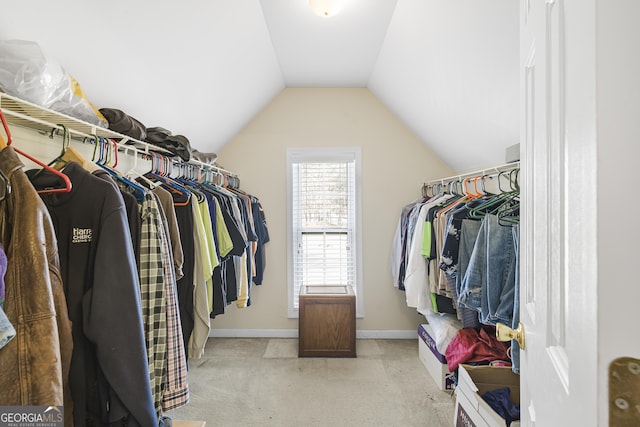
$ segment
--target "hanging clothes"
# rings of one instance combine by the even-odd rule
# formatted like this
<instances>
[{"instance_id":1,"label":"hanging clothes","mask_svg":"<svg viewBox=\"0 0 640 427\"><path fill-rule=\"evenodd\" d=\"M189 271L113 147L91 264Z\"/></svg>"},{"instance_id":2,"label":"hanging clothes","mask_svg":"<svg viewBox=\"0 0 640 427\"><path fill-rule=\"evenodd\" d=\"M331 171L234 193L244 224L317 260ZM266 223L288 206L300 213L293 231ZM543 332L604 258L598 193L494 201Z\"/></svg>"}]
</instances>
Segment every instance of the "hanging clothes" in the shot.
<instances>
[{"instance_id":1,"label":"hanging clothes","mask_svg":"<svg viewBox=\"0 0 640 427\"><path fill-rule=\"evenodd\" d=\"M69 312L73 327L73 353L70 380L74 406L74 420L77 425L100 425L117 422L146 426L157 425L158 421L152 398L146 354L139 292L140 286L123 197L111 184L91 174L73 162L66 165L64 172L74 185L69 193L41 195L51 215L58 240L62 275ZM35 188L51 187L52 176L46 171L37 176L35 172L30 175Z\"/></svg>"},{"instance_id":2,"label":"hanging clothes","mask_svg":"<svg viewBox=\"0 0 640 427\"><path fill-rule=\"evenodd\" d=\"M237 300L237 284L235 278L235 269L233 275L229 275L227 267L233 264L233 257L241 255L246 247L246 243L244 239L237 223L232 216L230 204L228 196L224 195L222 190L208 185L199 186L204 194L211 198L213 202L209 205L215 207L215 216L216 220L214 221L216 232L214 236L216 244L220 248L220 265L214 269L213 280L213 310L211 314L212 319L217 315L224 314L226 305ZM226 233L219 238L217 230L223 230L226 229Z\"/></svg>"},{"instance_id":3,"label":"hanging clothes","mask_svg":"<svg viewBox=\"0 0 640 427\"><path fill-rule=\"evenodd\" d=\"M130 192L131 188L125 180L112 180L114 171L108 173L104 170L92 173L109 181L119 188L124 198L132 231L132 239L139 238L133 245L139 251L136 255L141 286L141 295L147 352L150 368L150 380L154 397L154 404L159 418L164 411L178 408L187 404L189 400L186 360L176 294L177 285L175 277L176 263L173 259L170 238L170 226L165 213L165 208L158 195L167 197L168 201L164 204L170 213L170 217L175 223L175 212L171 195L161 188L155 188L156 191L144 191L139 195L142 199L140 204ZM135 236L130 222L136 222L140 232ZM176 244L181 245L179 234L172 239ZM182 249L176 251L182 257ZM182 262L177 267L182 268ZM139 263L142 258L144 263Z\"/></svg>"},{"instance_id":4,"label":"hanging clothes","mask_svg":"<svg viewBox=\"0 0 640 427\"><path fill-rule=\"evenodd\" d=\"M242 207L241 211L244 219L245 228L249 245L246 250L247 264L247 271L246 282L242 282L242 290L246 289L246 301L244 301L239 298L237 303L239 307L248 307L252 304L251 295L253 280L256 274L256 264L255 257L258 246L258 237L256 233L252 210L251 197L245 193L237 189L230 190L237 196L239 202Z\"/></svg>"},{"instance_id":5,"label":"hanging clothes","mask_svg":"<svg viewBox=\"0 0 640 427\"><path fill-rule=\"evenodd\" d=\"M472 179L475 187L485 179L484 175L466 179L461 183L465 194L455 194L440 204L434 202L447 193L441 193L415 201L402 209L392 244L392 271L394 287L405 290L408 307L417 307L421 313L429 313L428 305L423 303L425 294L421 291L416 299L416 289L422 289L427 281L432 301L432 312L455 312L463 327L446 350L450 371L460 363L497 360L508 365L510 358L513 372L519 374L519 346L513 341L508 351L504 343L490 343L491 334L484 331L499 322L516 327L519 317L519 190L516 170L509 172L510 189L504 190L499 186L502 173L498 173L499 194L489 194L485 190L469 192L466 186ZM421 256L428 261L427 268L414 256L420 247ZM500 351L482 349L488 343L489 347Z\"/></svg>"},{"instance_id":6,"label":"hanging clothes","mask_svg":"<svg viewBox=\"0 0 640 427\"><path fill-rule=\"evenodd\" d=\"M243 256L246 246L246 233L242 223L239 207L229 209L229 204L225 204L225 197L229 198L231 204L236 204L238 197L227 189L205 184L194 183L200 191L210 198L213 209L211 213L215 229L215 241L219 252L220 264L225 263L224 269L222 265L214 271L214 295L223 296L223 301L214 302L214 308L211 313L213 316L224 313L224 305L237 300L243 286L241 272L236 268L237 264L236 256ZM234 269L230 271L227 261L233 255L232 262ZM237 247L240 241L243 248ZM246 281L243 285L246 290ZM231 219L233 214L236 219Z\"/></svg>"},{"instance_id":7,"label":"hanging clothes","mask_svg":"<svg viewBox=\"0 0 640 427\"><path fill-rule=\"evenodd\" d=\"M270 239L264 210L260 202L257 198L253 197L252 200L252 207L254 218L254 224L257 237L257 248L255 256L256 260L256 273L253 280L256 285L262 285L267 262L266 261L265 244L269 242Z\"/></svg>"},{"instance_id":8,"label":"hanging clothes","mask_svg":"<svg viewBox=\"0 0 640 427\"><path fill-rule=\"evenodd\" d=\"M192 214L192 202L188 197L171 194L175 201L178 196L178 203L174 205L178 227L181 237L183 256L183 277L177 281L177 294L184 347L188 356L188 344L193 331L195 322L194 310L195 268L194 218Z\"/></svg>"},{"instance_id":9,"label":"hanging clothes","mask_svg":"<svg viewBox=\"0 0 640 427\"><path fill-rule=\"evenodd\" d=\"M432 306L431 294L428 281L428 262L423 255L423 246L424 230L428 212L432 209L440 206L452 197L451 195L443 195L431 199L424 203L417 204L410 215L409 227L413 226L413 229L407 232L405 275L403 282L407 301L407 306L416 308L420 311L428 309Z\"/></svg>"},{"instance_id":10,"label":"hanging clothes","mask_svg":"<svg viewBox=\"0 0 640 427\"><path fill-rule=\"evenodd\" d=\"M167 349L167 341L166 290L164 279L165 272L163 267L161 233L163 233L160 212L157 204L151 193L147 193L140 204L141 222L140 262L139 267L140 287L142 306L142 318L144 329L151 385L155 408L158 415L162 414L162 398L166 365Z\"/></svg>"},{"instance_id":11,"label":"hanging clothes","mask_svg":"<svg viewBox=\"0 0 640 427\"><path fill-rule=\"evenodd\" d=\"M392 245L392 270L394 286L405 291L408 307L417 307L419 311L428 310L423 291L416 293L417 289L423 289L427 280L434 312L455 312L465 327L477 327L481 322L490 326L500 321L511 325L514 309L514 294L517 244L514 244L511 223L517 221L518 193L516 186L508 191L502 191L496 195L478 191L461 195L450 194L449 198L437 203L437 199L448 193L443 193L415 201L403 207ZM429 262L426 267L419 259L418 252ZM473 178L475 187L482 176Z\"/></svg>"},{"instance_id":12,"label":"hanging clothes","mask_svg":"<svg viewBox=\"0 0 640 427\"><path fill-rule=\"evenodd\" d=\"M393 283L393 286L403 291L405 290L404 283L406 264L407 242L408 219L412 212L424 199L420 199L412 202L402 208L400 217L397 224L391 251L391 271Z\"/></svg>"},{"instance_id":13,"label":"hanging clothes","mask_svg":"<svg viewBox=\"0 0 640 427\"><path fill-rule=\"evenodd\" d=\"M439 195L438 197L416 200L402 209L394 237L391 259L391 263L394 287L407 292L407 304L411 307L416 307L419 311L428 310L447 313L455 312L452 305L451 298L445 295L438 295L433 291L439 287L433 285L437 271L429 260L439 258L438 245L436 241L437 231L434 227L433 212L437 211L453 197L452 195Z\"/></svg>"},{"instance_id":14,"label":"hanging clothes","mask_svg":"<svg viewBox=\"0 0 640 427\"><path fill-rule=\"evenodd\" d=\"M461 291L458 300L460 304L480 312L480 321L485 324L494 325L499 321L511 326L513 318L515 285L516 257L512 227L507 225L500 225L496 215L487 214L483 220L474 247L465 276L462 280Z\"/></svg>"},{"instance_id":15,"label":"hanging clothes","mask_svg":"<svg viewBox=\"0 0 640 427\"><path fill-rule=\"evenodd\" d=\"M65 425L116 426L155 426L163 424L163 413L188 403L187 356L201 358L210 329L210 316L233 300L239 308L251 306L251 284L262 284L266 262L263 245L269 240L264 213L258 199L237 189L193 182L185 193L156 187L148 191L103 163L117 164L117 143L99 138L100 156L97 164L87 161L69 146L68 131L64 128L63 153L54 160L56 167L24 172L11 146L0 152L0 177L10 181L12 192L0 196L0 243L7 248L8 264L0 253L0 401L12 404L65 405ZM16 368L24 352L19 347L27 342L31 350L47 347L37 355L29 354L29 364L38 376L37 380ZM57 188L59 178L67 179L66 192L38 195L34 190ZM34 256L28 272L13 254L26 250ZM35 331L38 340L12 339L15 334L21 338L26 330ZM7 266L6 302L3 306L3 266ZM39 357L46 358L46 374L38 363ZM30 284L15 283L18 274ZM37 242L35 253L28 246ZM29 298L29 304L17 303ZM12 371L5 376L5 366ZM228 180L238 186L239 180Z\"/></svg>"},{"instance_id":16,"label":"hanging clothes","mask_svg":"<svg viewBox=\"0 0 640 427\"><path fill-rule=\"evenodd\" d=\"M171 194L166 190L159 186L155 186L151 191L158 197L164 216L164 222L167 226L168 235L170 238L170 246L173 261L176 280L181 279L184 275L183 269L184 259L182 244L179 227L177 221L176 213Z\"/></svg>"},{"instance_id":17,"label":"hanging clothes","mask_svg":"<svg viewBox=\"0 0 640 427\"><path fill-rule=\"evenodd\" d=\"M194 276L193 309L194 325L188 345L188 357L191 359L198 359L202 357L210 329L209 304L208 291L209 285L208 281L212 281L213 271L206 234L202 213L197 200L194 200L191 204L194 221L193 233L194 249Z\"/></svg>"},{"instance_id":18,"label":"hanging clothes","mask_svg":"<svg viewBox=\"0 0 640 427\"><path fill-rule=\"evenodd\" d=\"M173 259L174 253L171 248L170 241L170 228L165 209L172 213L175 221L175 212L172 204L167 205L160 202L158 195L163 193L154 191L153 195L157 200L164 231L160 233L161 249L163 264L166 301L167 333L167 362L163 387L162 404L162 410L167 411L179 408L187 404L190 397L187 376L186 350L183 345L182 334L177 297L177 284L175 270L176 263ZM172 198L167 192L168 198Z\"/></svg>"},{"instance_id":19,"label":"hanging clothes","mask_svg":"<svg viewBox=\"0 0 640 427\"><path fill-rule=\"evenodd\" d=\"M6 290L3 308L8 320L21 338L9 341L0 352L0 402L5 405L66 406L65 425L73 425L73 405L68 385L73 344L71 336L71 327L61 279L57 242L49 213L23 171L24 166L11 146L0 150L0 173L11 187L11 193L2 188L4 200L0 201L0 242L6 251L7 269L4 281ZM24 259L23 253L31 254L28 260ZM27 365L31 369L20 369Z\"/></svg>"},{"instance_id":20,"label":"hanging clothes","mask_svg":"<svg viewBox=\"0 0 640 427\"><path fill-rule=\"evenodd\" d=\"M179 183L185 186L186 190L192 190L205 199L209 205L209 212L213 234L213 245L208 238L208 247L214 247L217 254L218 264L213 271L213 281L206 294L212 299L213 305L210 314L211 318L224 313L226 305L235 302L238 308L251 306L251 288L258 275L263 275L266 264L264 253L264 246L268 238L264 212L256 211L255 215L252 209L261 209L258 199L239 190L220 187L215 185L188 180L178 179ZM256 257L260 252L260 262ZM200 209L203 215L207 211ZM258 238L258 233L262 235L262 239ZM256 225L256 217L260 223ZM258 280L262 283L262 277Z\"/></svg>"}]
</instances>

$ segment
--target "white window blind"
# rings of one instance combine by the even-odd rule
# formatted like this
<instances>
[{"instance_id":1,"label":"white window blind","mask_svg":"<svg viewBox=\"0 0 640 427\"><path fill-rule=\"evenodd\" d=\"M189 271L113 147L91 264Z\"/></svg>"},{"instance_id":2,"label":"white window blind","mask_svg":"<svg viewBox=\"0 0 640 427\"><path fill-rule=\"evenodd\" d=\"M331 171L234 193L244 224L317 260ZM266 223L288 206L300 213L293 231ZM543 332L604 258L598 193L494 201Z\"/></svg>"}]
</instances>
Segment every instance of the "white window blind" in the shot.
<instances>
[{"instance_id":1,"label":"white window blind","mask_svg":"<svg viewBox=\"0 0 640 427\"><path fill-rule=\"evenodd\" d=\"M290 160L291 226L292 269L291 273L293 295L291 308L298 310L298 297L302 285L351 285L357 294L356 198L356 163L354 154L349 156L302 156Z\"/></svg>"}]
</instances>

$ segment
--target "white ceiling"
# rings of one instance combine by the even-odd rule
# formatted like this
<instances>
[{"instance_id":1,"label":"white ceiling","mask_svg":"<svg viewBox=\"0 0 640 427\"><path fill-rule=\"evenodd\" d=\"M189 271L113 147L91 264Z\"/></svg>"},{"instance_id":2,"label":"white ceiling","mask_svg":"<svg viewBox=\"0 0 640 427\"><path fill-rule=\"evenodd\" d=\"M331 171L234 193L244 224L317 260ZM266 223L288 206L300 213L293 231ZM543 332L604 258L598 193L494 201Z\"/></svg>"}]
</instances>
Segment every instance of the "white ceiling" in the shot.
<instances>
[{"instance_id":1,"label":"white ceiling","mask_svg":"<svg viewBox=\"0 0 640 427\"><path fill-rule=\"evenodd\" d=\"M262 10L285 82L287 87L366 87L383 42L396 5L396 0L347 0L344 7L338 15L327 19L316 16L309 8L307 0L261 0Z\"/></svg>"},{"instance_id":2,"label":"white ceiling","mask_svg":"<svg viewBox=\"0 0 640 427\"><path fill-rule=\"evenodd\" d=\"M79 81L88 97L98 107L120 108L149 126L161 126L188 137L196 149L216 152L255 117L284 87L367 87L429 147L455 170L473 169L503 162L504 148L518 142L518 2L511 0L348 0L340 15L329 19L317 17L307 8L307 0L188 0L180 2L161 2L154 0L113 0L103 3L83 0L20 0L0 15L0 39L34 40Z\"/></svg>"}]
</instances>

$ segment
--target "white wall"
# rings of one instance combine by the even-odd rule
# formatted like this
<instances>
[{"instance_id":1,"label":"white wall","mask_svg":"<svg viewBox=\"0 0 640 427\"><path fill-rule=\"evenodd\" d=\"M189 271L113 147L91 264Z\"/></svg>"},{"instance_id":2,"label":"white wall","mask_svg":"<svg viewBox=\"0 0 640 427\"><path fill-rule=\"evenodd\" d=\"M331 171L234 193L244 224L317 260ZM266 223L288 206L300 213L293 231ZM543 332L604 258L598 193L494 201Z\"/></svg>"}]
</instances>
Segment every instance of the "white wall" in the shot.
<instances>
[{"instance_id":1,"label":"white wall","mask_svg":"<svg viewBox=\"0 0 640 427\"><path fill-rule=\"evenodd\" d=\"M422 181L451 175L451 170L431 152L391 113L377 99L368 89L301 89L287 88L238 135L218 153L221 165L238 173L244 190L259 197L265 209L271 240L266 246L267 266L263 285L253 288L253 305L245 310L230 306L227 312L212 321L212 327L219 330L290 330L297 330L297 319L287 319L286 149L297 147L362 147L362 221L365 318L357 320L357 329L361 331L398 331L414 331L425 318L406 306L405 294L392 287L389 261L392 238L401 208L419 196Z\"/></svg>"},{"instance_id":2,"label":"white wall","mask_svg":"<svg viewBox=\"0 0 640 427\"><path fill-rule=\"evenodd\" d=\"M600 425L608 425L608 367L613 360L623 356L640 358L640 342L636 326L640 324L638 273L634 268L639 254L640 228L634 223L635 216L640 210L640 199L632 192L638 177L640 122L640 60L637 53L640 49L640 27L637 22L640 15L640 3L635 0L600 0L596 2L597 12L597 31L596 38L598 83L597 88L598 187L593 196L598 198L598 248L584 248L593 253L593 260L598 263L599 299L599 379Z\"/></svg>"}]
</instances>

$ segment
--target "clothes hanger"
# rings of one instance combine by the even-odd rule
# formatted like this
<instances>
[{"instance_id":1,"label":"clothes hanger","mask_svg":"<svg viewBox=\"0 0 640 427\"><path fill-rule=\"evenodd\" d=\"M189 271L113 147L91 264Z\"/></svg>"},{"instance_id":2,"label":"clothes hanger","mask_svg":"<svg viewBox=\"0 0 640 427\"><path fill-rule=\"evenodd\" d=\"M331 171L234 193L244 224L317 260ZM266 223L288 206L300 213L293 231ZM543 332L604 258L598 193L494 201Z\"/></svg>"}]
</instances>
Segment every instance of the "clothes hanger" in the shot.
<instances>
[{"instance_id":1,"label":"clothes hanger","mask_svg":"<svg viewBox=\"0 0 640 427\"><path fill-rule=\"evenodd\" d=\"M96 156L97 148L98 150L98 145L101 144L97 135L93 134L92 133L93 140L95 143L93 152L92 157L92 161L97 164Z\"/></svg>"},{"instance_id":2,"label":"clothes hanger","mask_svg":"<svg viewBox=\"0 0 640 427\"><path fill-rule=\"evenodd\" d=\"M497 214L498 218L498 223L503 226L509 226L514 224L518 224L520 220L519 211L520 208L519 203L517 205L506 208L501 209ZM507 206L506 204L502 206Z\"/></svg>"},{"instance_id":3,"label":"clothes hanger","mask_svg":"<svg viewBox=\"0 0 640 427\"><path fill-rule=\"evenodd\" d=\"M36 191L40 194L66 193L70 192L72 188L72 184L68 176L24 152L13 146L15 152L25 157L46 170L61 178L65 186L61 188L54 188L39 190ZM0 119L4 128L7 138L6 146L11 146L12 142L12 137L2 109L0 109Z\"/></svg>"},{"instance_id":4,"label":"clothes hanger","mask_svg":"<svg viewBox=\"0 0 640 427\"><path fill-rule=\"evenodd\" d=\"M483 199L480 203L475 205L467 203L469 210L468 214L471 219L482 219L488 213L495 214L500 207L511 199L512 195L510 191L506 191L502 189L500 180L502 172L498 172L498 180L499 194L489 194L485 191Z\"/></svg>"},{"instance_id":5,"label":"clothes hanger","mask_svg":"<svg viewBox=\"0 0 640 427\"><path fill-rule=\"evenodd\" d=\"M135 197L138 202L142 202L146 195L146 189L135 182L124 177L115 169L118 163L118 145L116 140L97 137L100 145L100 157L96 163L104 170L115 180L123 184L130 193ZM113 164L110 163L113 159Z\"/></svg>"},{"instance_id":6,"label":"clothes hanger","mask_svg":"<svg viewBox=\"0 0 640 427\"><path fill-rule=\"evenodd\" d=\"M509 180L510 190L503 190L499 185L499 187L503 193L501 199L502 204L509 204L512 206L519 205L519 197L520 193L518 185L513 182L512 178L515 172L516 176L517 176L519 169L517 170L513 170L509 172ZM497 213L501 206L498 207L498 208L491 212L493 214Z\"/></svg>"},{"instance_id":7,"label":"clothes hanger","mask_svg":"<svg viewBox=\"0 0 640 427\"><path fill-rule=\"evenodd\" d=\"M520 190L518 182L519 168L509 172L509 183L511 190L512 199L507 203L503 204L496 213L498 217L498 223L504 226L508 226L519 223L520 218L519 213L520 205L519 201Z\"/></svg>"},{"instance_id":8,"label":"clothes hanger","mask_svg":"<svg viewBox=\"0 0 640 427\"><path fill-rule=\"evenodd\" d=\"M437 211L436 216L440 217L453 209L463 203L465 203L478 197L479 197L477 192L472 193L469 189L468 185L471 180L476 180L482 176L478 176L476 177L468 177L463 180L461 184L463 193L461 197L455 199L444 205L441 209Z\"/></svg>"},{"instance_id":9,"label":"clothes hanger","mask_svg":"<svg viewBox=\"0 0 640 427\"><path fill-rule=\"evenodd\" d=\"M138 153L135 148L126 145L122 145L121 148L126 152L131 149L133 152L134 164L131 170L130 170L124 174L125 178L129 178L131 182L132 181L140 182L142 184L146 186L150 189L154 189L161 184L152 181L139 172L137 171L138 157ZM134 178L131 179L133 174Z\"/></svg>"},{"instance_id":10,"label":"clothes hanger","mask_svg":"<svg viewBox=\"0 0 640 427\"><path fill-rule=\"evenodd\" d=\"M164 162L165 164L164 156L156 153L152 153L152 170L146 174L149 177L157 180L163 187L171 192L178 194L187 198L184 202L174 202L174 206L187 206L189 202L192 193L165 175L165 171Z\"/></svg>"},{"instance_id":11,"label":"clothes hanger","mask_svg":"<svg viewBox=\"0 0 640 427\"><path fill-rule=\"evenodd\" d=\"M62 150L59 156L49 163L53 168L60 171L70 162L75 162L82 166L86 163L86 159L74 148L70 146L70 135L66 125L58 124L63 130L63 137ZM49 137L53 140L57 128L53 128Z\"/></svg>"},{"instance_id":12,"label":"clothes hanger","mask_svg":"<svg viewBox=\"0 0 640 427\"><path fill-rule=\"evenodd\" d=\"M513 190L518 192L520 191L519 182L519 177L520 169L518 168L511 171L509 176L510 180L510 186L511 184Z\"/></svg>"},{"instance_id":13,"label":"clothes hanger","mask_svg":"<svg viewBox=\"0 0 640 427\"><path fill-rule=\"evenodd\" d=\"M196 174L195 165L189 165L187 169L187 165L183 166L179 166L181 171L185 171L182 178L178 178L177 183L185 188L189 192L196 195L199 202L203 202L207 197L201 192L204 191L202 187L202 183L197 181L197 177L199 174L199 170ZM170 160L168 166L170 167ZM168 178L173 180L170 176ZM188 169L188 173L186 172Z\"/></svg>"},{"instance_id":14,"label":"clothes hanger","mask_svg":"<svg viewBox=\"0 0 640 427\"><path fill-rule=\"evenodd\" d=\"M112 174L116 180L124 184L132 193L138 202L142 202L145 198L147 194L147 190L136 181L128 178L120 173L116 169L119 161L118 154L118 150L119 146L117 142L112 139L107 140L113 144L114 160L114 164L110 167L105 168L108 172ZM135 154L134 157L137 162L137 154Z\"/></svg>"},{"instance_id":15,"label":"clothes hanger","mask_svg":"<svg viewBox=\"0 0 640 427\"><path fill-rule=\"evenodd\" d=\"M114 152L114 159L115 157L114 164L110 167L115 170L118 164L118 145L116 141L112 139L107 140L112 143L113 143L114 147L113 154Z\"/></svg>"}]
</instances>

